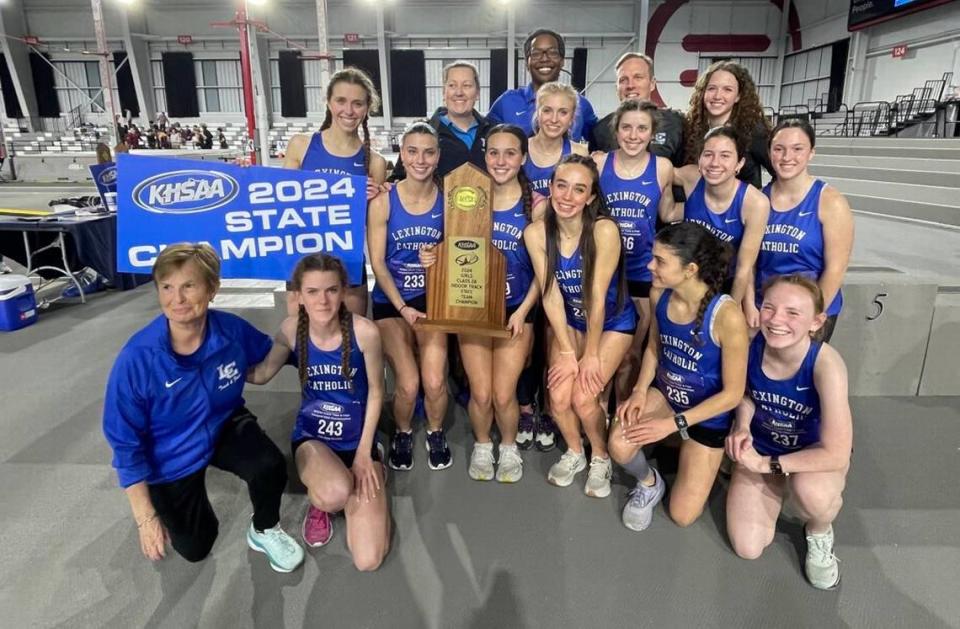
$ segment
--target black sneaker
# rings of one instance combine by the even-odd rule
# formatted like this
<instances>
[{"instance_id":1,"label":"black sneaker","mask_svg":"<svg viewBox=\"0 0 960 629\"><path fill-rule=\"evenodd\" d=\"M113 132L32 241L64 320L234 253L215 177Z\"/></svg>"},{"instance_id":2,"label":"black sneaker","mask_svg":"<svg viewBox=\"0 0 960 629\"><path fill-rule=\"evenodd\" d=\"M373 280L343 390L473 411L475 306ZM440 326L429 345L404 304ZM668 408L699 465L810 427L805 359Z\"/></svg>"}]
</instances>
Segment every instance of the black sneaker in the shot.
<instances>
[{"instance_id":1,"label":"black sneaker","mask_svg":"<svg viewBox=\"0 0 960 629\"><path fill-rule=\"evenodd\" d=\"M518 432L516 439L516 444L520 450L528 450L534 443L534 437L536 422L536 418L534 414L521 411L519 419Z\"/></svg>"},{"instance_id":2,"label":"black sneaker","mask_svg":"<svg viewBox=\"0 0 960 629\"><path fill-rule=\"evenodd\" d=\"M391 450L388 459L388 464L393 470L404 471L410 470L413 466L413 432L396 431L391 442Z\"/></svg>"},{"instance_id":3,"label":"black sneaker","mask_svg":"<svg viewBox=\"0 0 960 629\"><path fill-rule=\"evenodd\" d=\"M535 435L535 444L537 449L542 452L550 451L556 447L556 437L557 429L555 424L550 415L543 413L540 416Z\"/></svg>"},{"instance_id":4,"label":"black sneaker","mask_svg":"<svg viewBox=\"0 0 960 629\"><path fill-rule=\"evenodd\" d=\"M452 455L446 440L444 431L441 429L436 431L427 433L426 446L429 456L428 463L431 470L440 470L448 468L452 465Z\"/></svg>"}]
</instances>

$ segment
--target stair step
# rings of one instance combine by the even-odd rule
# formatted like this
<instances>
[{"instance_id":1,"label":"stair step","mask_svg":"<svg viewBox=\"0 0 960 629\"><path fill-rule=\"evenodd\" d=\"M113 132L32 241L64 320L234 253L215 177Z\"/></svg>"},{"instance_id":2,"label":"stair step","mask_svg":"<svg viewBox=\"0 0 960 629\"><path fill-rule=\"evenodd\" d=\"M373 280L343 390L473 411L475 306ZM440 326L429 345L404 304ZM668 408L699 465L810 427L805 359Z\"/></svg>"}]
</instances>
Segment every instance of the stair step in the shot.
<instances>
[{"instance_id":1,"label":"stair step","mask_svg":"<svg viewBox=\"0 0 960 629\"><path fill-rule=\"evenodd\" d=\"M898 200L905 200L948 207L960 214L960 196L955 188L941 186L921 185L894 182L853 179L825 175L821 178L845 194L851 194ZM868 210L870 208L857 208Z\"/></svg>"},{"instance_id":2,"label":"stair step","mask_svg":"<svg viewBox=\"0 0 960 629\"><path fill-rule=\"evenodd\" d=\"M955 189L960 188L960 175L956 172L941 172L926 170L909 170L905 168L878 168L817 163L809 166L810 173L821 178L838 178L882 182L910 184L951 188ZM888 167L894 164L888 162Z\"/></svg>"}]
</instances>

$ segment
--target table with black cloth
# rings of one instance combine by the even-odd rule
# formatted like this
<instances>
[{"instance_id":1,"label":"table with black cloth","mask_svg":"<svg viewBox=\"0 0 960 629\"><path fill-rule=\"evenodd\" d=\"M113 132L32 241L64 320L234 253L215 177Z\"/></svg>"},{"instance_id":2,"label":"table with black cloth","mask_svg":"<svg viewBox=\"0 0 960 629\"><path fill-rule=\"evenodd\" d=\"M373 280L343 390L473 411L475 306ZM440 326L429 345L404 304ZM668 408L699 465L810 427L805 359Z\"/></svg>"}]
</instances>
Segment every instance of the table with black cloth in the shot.
<instances>
[{"instance_id":1,"label":"table with black cloth","mask_svg":"<svg viewBox=\"0 0 960 629\"><path fill-rule=\"evenodd\" d=\"M40 219L23 219L0 215L0 255L8 257L27 267L30 274L35 274L48 279L60 276L73 278L86 266L98 271L117 290L127 290L150 281L150 274L119 273L116 269L117 233L117 219L115 214L77 216L68 213Z\"/></svg>"}]
</instances>

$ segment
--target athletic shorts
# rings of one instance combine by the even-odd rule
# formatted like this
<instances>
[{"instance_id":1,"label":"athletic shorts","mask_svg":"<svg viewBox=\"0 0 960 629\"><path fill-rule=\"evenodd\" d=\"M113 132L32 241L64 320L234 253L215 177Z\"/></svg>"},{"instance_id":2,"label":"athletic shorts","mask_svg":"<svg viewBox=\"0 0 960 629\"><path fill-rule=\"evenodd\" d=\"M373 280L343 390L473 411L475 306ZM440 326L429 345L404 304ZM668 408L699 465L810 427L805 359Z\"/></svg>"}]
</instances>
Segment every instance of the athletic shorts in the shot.
<instances>
[{"instance_id":1,"label":"athletic shorts","mask_svg":"<svg viewBox=\"0 0 960 629\"><path fill-rule=\"evenodd\" d=\"M651 281L640 281L628 280L627 282L629 295L633 298L648 298L652 284Z\"/></svg>"},{"instance_id":2,"label":"athletic shorts","mask_svg":"<svg viewBox=\"0 0 960 629\"><path fill-rule=\"evenodd\" d=\"M687 432L691 439L707 447L714 448L724 448L726 438L730 430L719 430L707 428L697 425L688 426Z\"/></svg>"},{"instance_id":3,"label":"athletic shorts","mask_svg":"<svg viewBox=\"0 0 960 629\"><path fill-rule=\"evenodd\" d=\"M343 463L348 469L352 467L356 455L357 449L343 450L337 450L329 448ZM291 445L291 450L295 460L296 452L300 445L309 441L318 441L323 442L319 440L308 438L293 441ZM374 461L380 462L381 460L379 451L376 440L372 446L371 456Z\"/></svg>"},{"instance_id":4,"label":"athletic shorts","mask_svg":"<svg viewBox=\"0 0 960 629\"><path fill-rule=\"evenodd\" d=\"M391 318L402 318L402 316L390 302L381 303L374 300L372 311L374 321ZM424 294L411 299L406 302L410 307L425 313L427 309L426 294Z\"/></svg>"},{"instance_id":5,"label":"athletic shorts","mask_svg":"<svg viewBox=\"0 0 960 629\"><path fill-rule=\"evenodd\" d=\"M534 307L529 310L524 320L525 323L533 323L535 319L535 312L536 308ZM508 320L517 310L521 304L517 304L516 306L507 306L506 311L506 319Z\"/></svg>"}]
</instances>

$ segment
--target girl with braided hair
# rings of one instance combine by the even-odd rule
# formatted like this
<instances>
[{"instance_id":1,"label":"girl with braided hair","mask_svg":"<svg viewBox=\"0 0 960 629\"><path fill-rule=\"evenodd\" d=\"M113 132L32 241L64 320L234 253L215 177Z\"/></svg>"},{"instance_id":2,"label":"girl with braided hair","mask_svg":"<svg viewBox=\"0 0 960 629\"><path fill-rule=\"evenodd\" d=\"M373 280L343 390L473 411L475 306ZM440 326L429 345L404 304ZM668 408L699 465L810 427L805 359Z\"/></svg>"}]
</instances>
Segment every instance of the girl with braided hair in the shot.
<instances>
[{"instance_id":1,"label":"girl with braided hair","mask_svg":"<svg viewBox=\"0 0 960 629\"><path fill-rule=\"evenodd\" d=\"M298 367L302 398L292 437L292 451L300 478L307 489L309 505L302 527L303 542L314 548L325 545L333 536L331 514L342 510L346 516L347 542L356 567L362 571L376 570L389 549L390 524L381 451L376 438L384 391L382 350L379 331L372 321L348 311L343 298L347 287L347 271L339 259L327 253L310 254L300 260L294 270L291 285L297 297L298 315L285 320L276 336L270 355L247 379L260 385L267 381L288 361Z\"/></svg>"},{"instance_id":2,"label":"girl with braided hair","mask_svg":"<svg viewBox=\"0 0 960 629\"><path fill-rule=\"evenodd\" d=\"M606 415L599 401L599 396L618 368L632 341L637 323L636 308L627 293L620 234L616 222L608 215L599 184L599 174L592 158L573 154L563 158L554 173L543 218L526 227L524 238L543 297L543 307L553 333L549 348L547 380L549 406L568 448L548 474L548 482L565 488L588 465L580 435L581 426L593 448L584 493L600 499L610 494L611 464L606 445Z\"/></svg>"},{"instance_id":3,"label":"girl with braided hair","mask_svg":"<svg viewBox=\"0 0 960 629\"><path fill-rule=\"evenodd\" d=\"M669 515L680 527L692 524L703 510L723 457L725 440L731 425L734 410L743 395L746 376L748 341L747 328L742 310L722 290L730 259L729 249L698 223L684 222L667 226L658 233L653 247L651 309L655 311L638 380L630 397L618 409L618 416L610 432L609 453L637 482L621 514L626 527L640 532L649 526L654 508L664 495L665 485L659 471L649 466L642 449L679 431L681 440L679 466L669 505Z\"/></svg>"},{"instance_id":4,"label":"girl with braided hair","mask_svg":"<svg viewBox=\"0 0 960 629\"><path fill-rule=\"evenodd\" d=\"M522 167L527 154L527 137L518 125L501 124L491 128L486 137L485 148L486 168L493 180L493 217L492 244L503 253L506 263L506 295L507 327L513 335L508 340L464 334L458 335L461 356L468 380L471 394L467 408L476 440L467 474L474 480L485 481L494 479L494 459L491 429L495 419L501 436L498 452L496 480L505 483L518 482L522 476L522 464L517 441L521 413L517 393L518 383L532 345L534 310L539 296L530 259L523 241L523 229L542 214L543 202L534 207L533 195ZM420 250L420 261L426 267L437 262L435 245ZM531 429L527 440L533 438Z\"/></svg>"},{"instance_id":5,"label":"girl with braided hair","mask_svg":"<svg viewBox=\"0 0 960 629\"><path fill-rule=\"evenodd\" d=\"M380 193L380 187L386 177L386 160L371 148L371 137L368 127L370 112L379 108L379 96L370 78L360 69L348 67L334 73L326 89L326 114L319 133L294 135L289 141L283 164L285 168L308 170L329 174L367 176L367 196L368 202ZM345 299L349 311L365 316L367 309L367 287L365 278L358 286L349 286ZM291 295L288 299L288 314L294 314L296 305Z\"/></svg>"},{"instance_id":6,"label":"girl with braided hair","mask_svg":"<svg viewBox=\"0 0 960 629\"><path fill-rule=\"evenodd\" d=\"M747 149L744 154L745 163L736 175L738 179L749 183L758 189L762 186L761 167L774 174L767 145L770 126L764 115L762 106L755 83L746 68L735 62L727 60L714 63L698 78L691 96L685 123L685 136L687 140L685 164L696 164L701 153L706 133L712 128L719 126L731 126L742 139Z\"/></svg>"}]
</instances>

